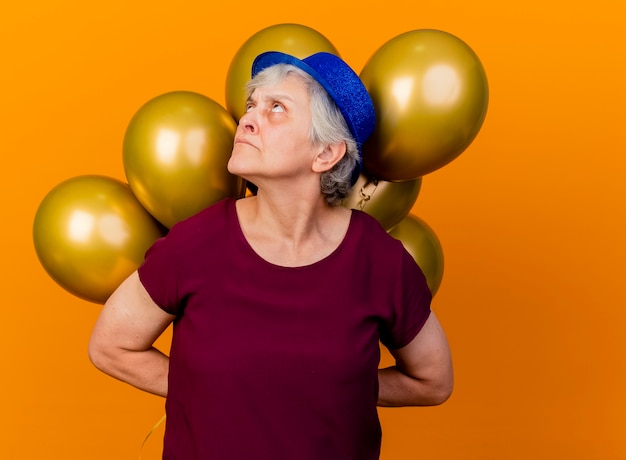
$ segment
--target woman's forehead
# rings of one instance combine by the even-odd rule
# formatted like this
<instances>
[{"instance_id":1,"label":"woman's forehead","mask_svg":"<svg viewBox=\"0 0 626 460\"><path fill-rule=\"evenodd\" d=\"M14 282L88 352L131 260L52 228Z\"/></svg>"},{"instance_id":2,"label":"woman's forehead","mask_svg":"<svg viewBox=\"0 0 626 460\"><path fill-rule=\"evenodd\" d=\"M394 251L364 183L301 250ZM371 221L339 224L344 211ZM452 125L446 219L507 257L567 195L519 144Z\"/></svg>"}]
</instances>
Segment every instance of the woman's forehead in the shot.
<instances>
[{"instance_id":1,"label":"woman's forehead","mask_svg":"<svg viewBox=\"0 0 626 460\"><path fill-rule=\"evenodd\" d=\"M249 101L274 100L296 102L302 100L308 101L309 97L308 90L305 81L299 76L290 74L280 81L260 85L255 87L250 94L248 98Z\"/></svg>"}]
</instances>

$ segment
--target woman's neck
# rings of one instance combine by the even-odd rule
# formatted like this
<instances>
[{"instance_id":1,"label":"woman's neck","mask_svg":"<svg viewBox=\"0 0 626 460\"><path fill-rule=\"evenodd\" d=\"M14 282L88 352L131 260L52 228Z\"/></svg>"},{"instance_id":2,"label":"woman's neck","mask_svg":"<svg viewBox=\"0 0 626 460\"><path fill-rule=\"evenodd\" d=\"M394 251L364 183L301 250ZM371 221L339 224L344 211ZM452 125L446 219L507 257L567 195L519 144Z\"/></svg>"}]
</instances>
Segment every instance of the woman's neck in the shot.
<instances>
[{"instance_id":1,"label":"woman's neck","mask_svg":"<svg viewBox=\"0 0 626 460\"><path fill-rule=\"evenodd\" d=\"M342 207L329 207L321 194L318 200L306 200L296 197L281 197L273 200L260 191L259 195L237 201L237 211L241 229L250 246L263 258L272 263L288 266L299 266L311 264L327 256L337 248L346 234L350 218L350 211Z\"/></svg>"}]
</instances>

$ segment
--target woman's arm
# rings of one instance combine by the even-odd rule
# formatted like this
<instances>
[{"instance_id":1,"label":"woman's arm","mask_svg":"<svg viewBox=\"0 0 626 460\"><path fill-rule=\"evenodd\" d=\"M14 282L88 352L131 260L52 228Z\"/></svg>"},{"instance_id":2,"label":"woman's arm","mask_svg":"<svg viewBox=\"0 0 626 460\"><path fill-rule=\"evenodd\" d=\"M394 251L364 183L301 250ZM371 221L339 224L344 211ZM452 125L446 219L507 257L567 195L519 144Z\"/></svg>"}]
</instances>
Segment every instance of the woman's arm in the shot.
<instances>
[{"instance_id":1,"label":"woman's arm","mask_svg":"<svg viewBox=\"0 0 626 460\"><path fill-rule=\"evenodd\" d=\"M451 356L446 336L435 315L431 312L430 316L417 336L407 345L400 349L391 351L397 365L379 370L379 390L378 405L386 407L438 405L446 401L452 393L453 383L453 373Z\"/></svg>"},{"instance_id":2,"label":"woman's arm","mask_svg":"<svg viewBox=\"0 0 626 460\"><path fill-rule=\"evenodd\" d=\"M93 330L89 346L89 356L93 364L103 372L145 391L165 397L168 386L167 382L169 358L152 345L173 320L174 316L165 312L154 303L140 281L137 272L135 272L125 280L106 302Z\"/></svg>"}]
</instances>

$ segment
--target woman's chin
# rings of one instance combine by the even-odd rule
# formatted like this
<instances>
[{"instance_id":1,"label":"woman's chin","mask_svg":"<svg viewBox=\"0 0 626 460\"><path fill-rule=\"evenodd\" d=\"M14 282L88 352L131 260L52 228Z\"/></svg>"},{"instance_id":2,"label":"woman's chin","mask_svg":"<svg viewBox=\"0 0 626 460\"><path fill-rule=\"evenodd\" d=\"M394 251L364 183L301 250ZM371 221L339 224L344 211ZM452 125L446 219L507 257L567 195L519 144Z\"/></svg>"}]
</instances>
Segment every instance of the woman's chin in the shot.
<instances>
[{"instance_id":1,"label":"woman's chin","mask_svg":"<svg viewBox=\"0 0 626 460\"><path fill-rule=\"evenodd\" d=\"M231 174L243 177L245 173L245 169L241 163L236 157L232 156L231 156L227 164L227 171Z\"/></svg>"}]
</instances>

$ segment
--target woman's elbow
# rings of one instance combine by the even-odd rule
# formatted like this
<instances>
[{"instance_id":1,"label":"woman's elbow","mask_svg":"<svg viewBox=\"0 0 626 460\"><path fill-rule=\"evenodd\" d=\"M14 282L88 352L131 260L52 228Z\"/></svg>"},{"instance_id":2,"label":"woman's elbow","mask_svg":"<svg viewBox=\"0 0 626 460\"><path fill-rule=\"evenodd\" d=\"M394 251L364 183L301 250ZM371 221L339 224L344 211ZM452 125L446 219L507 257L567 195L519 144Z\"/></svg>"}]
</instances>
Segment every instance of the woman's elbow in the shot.
<instances>
[{"instance_id":1,"label":"woman's elbow","mask_svg":"<svg viewBox=\"0 0 626 460\"><path fill-rule=\"evenodd\" d=\"M92 337L88 346L88 357L92 364L99 370L105 373L109 374L111 371L112 364L114 360L110 350L106 345L106 344L94 337Z\"/></svg>"},{"instance_id":2,"label":"woman's elbow","mask_svg":"<svg viewBox=\"0 0 626 460\"><path fill-rule=\"evenodd\" d=\"M434 376L428 379L421 380L419 387L422 389L416 391L416 405L434 406L443 404L449 399L452 394L454 385L454 381L452 372L447 373L434 377Z\"/></svg>"},{"instance_id":3,"label":"woman's elbow","mask_svg":"<svg viewBox=\"0 0 626 460\"><path fill-rule=\"evenodd\" d=\"M444 381L440 382L433 387L430 398L432 406L443 404L452 396L454 384L452 377Z\"/></svg>"}]
</instances>

